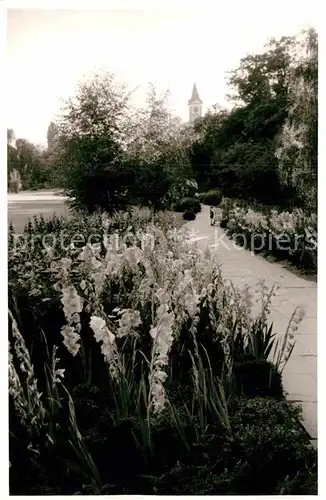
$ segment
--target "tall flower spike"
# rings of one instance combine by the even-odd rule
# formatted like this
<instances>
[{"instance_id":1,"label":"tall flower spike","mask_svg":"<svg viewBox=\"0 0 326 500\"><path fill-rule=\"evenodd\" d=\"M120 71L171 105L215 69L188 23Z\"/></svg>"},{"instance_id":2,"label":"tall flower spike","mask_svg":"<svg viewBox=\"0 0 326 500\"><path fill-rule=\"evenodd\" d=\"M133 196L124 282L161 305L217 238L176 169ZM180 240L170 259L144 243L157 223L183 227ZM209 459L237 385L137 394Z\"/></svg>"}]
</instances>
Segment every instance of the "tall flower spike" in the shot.
<instances>
[{"instance_id":1,"label":"tall flower spike","mask_svg":"<svg viewBox=\"0 0 326 500\"><path fill-rule=\"evenodd\" d=\"M113 378L118 378L121 370L121 365L119 362L119 356L117 348L115 339L115 335L109 330L104 319L100 317L93 315L90 320L90 326L94 333L94 337L98 343L102 342L101 347L101 351L104 357L105 362L109 364L109 370Z\"/></svg>"},{"instance_id":2,"label":"tall flower spike","mask_svg":"<svg viewBox=\"0 0 326 500\"><path fill-rule=\"evenodd\" d=\"M167 376L163 371L162 368L168 364L168 357L173 341L173 330L174 314L170 312L167 304L163 302L158 308L156 314L158 318L157 324L150 331L153 341L149 378L150 388L149 387L150 397L150 403L155 414L163 410L165 401L165 392L163 384ZM160 296L163 299L167 299L163 292Z\"/></svg>"},{"instance_id":3,"label":"tall flower spike","mask_svg":"<svg viewBox=\"0 0 326 500\"><path fill-rule=\"evenodd\" d=\"M74 356L76 356L81 346L77 343L80 339L80 335L76 332L76 329L72 326L66 325L61 328L61 335L62 335L64 339L63 343L69 352Z\"/></svg>"},{"instance_id":4,"label":"tall flower spike","mask_svg":"<svg viewBox=\"0 0 326 500\"><path fill-rule=\"evenodd\" d=\"M63 309L66 318L69 322L70 318L76 313L80 313L83 308L83 299L79 296L77 291L75 287L70 285L63 287L62 292L62 296L61 301L64 307Z\"/></svg>"}]
</instances>

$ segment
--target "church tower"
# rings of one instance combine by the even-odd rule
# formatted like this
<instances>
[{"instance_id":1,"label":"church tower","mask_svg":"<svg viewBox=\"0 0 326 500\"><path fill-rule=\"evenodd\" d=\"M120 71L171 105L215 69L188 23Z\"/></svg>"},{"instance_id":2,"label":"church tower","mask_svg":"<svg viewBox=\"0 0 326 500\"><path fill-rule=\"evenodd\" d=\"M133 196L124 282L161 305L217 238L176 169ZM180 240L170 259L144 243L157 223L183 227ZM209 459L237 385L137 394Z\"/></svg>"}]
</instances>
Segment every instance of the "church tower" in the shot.
<instances>
[{"instance_id":1,"label":"church tower","mask_svg":"<svg viewBox=\"0 0 326 500\"><path fill-rule=\"evenodd\" d=\"M200 98L197 89L196 85L194 82L191 99L188 101L189 113L189 122L192 123L198 118L202 116L202 105L203 103Z\"/></svg>"}]
</instances>

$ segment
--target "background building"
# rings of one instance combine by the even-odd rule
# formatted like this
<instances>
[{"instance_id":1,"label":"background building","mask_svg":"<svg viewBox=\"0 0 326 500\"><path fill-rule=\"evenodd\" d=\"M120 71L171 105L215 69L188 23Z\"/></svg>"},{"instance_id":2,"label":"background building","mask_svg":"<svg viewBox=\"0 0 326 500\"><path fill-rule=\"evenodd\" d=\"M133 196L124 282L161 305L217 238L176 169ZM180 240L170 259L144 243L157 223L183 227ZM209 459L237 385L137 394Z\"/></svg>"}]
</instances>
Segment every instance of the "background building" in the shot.
<instances>
[{"instance_id":1,"label":"background building","mask_svg":"<svg viewBox=\"0 0 326 500\"><path fill-rule=\"evenodd\" d=\"M189 113L189 121L190 123L194 123L194 121L202 116L202 105L203 103L199 96L197 88L195 83L194 82L191 99L188 101Z\"/></svg>"}]
</instances>

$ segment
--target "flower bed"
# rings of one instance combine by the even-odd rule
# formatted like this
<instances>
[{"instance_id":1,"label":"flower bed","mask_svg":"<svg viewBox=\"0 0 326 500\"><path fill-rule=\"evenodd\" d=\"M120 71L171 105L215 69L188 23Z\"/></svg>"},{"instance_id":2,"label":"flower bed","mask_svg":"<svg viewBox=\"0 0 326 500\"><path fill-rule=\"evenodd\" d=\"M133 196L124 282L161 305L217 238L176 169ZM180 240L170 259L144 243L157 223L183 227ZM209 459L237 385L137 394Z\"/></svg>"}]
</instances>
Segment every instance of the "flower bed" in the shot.
<instances>
[{"instance_id":1,"label":"flower bed","mask_svg":"<svg viewBox=\"0 0 326 500\"><path fill-rule=\"evenodd\" d=\"M25 230L26 241L19 247L14 235L10 234L9 259L10 349L9 354L10 428L10 494L241 494L314 493L316 486L316 454L300 424L300 413L283 400L282 371L294 347L293 332L301 318L300 312L295 310L281 346L268 321L269 305L275 290L268 291L262 282L253 293L247 288L241 291L224 282L218 263L210 253L202 254L160 213L153 222L150 213L143 217L137 212L109 219L99 214L89 217L77 216L71 220L36 221ZM41 235L59 236L64 229L67 245L44 246ZM98 244L77 241L76 231L86 236L89 229L98 234ZM254 316L251 307L256 295L261 297L261 312ZM28 246L33 235L33 250Z\"/></svg>"},{"instance_id":2,"label":"flower bed","mask_svg":"<svg viewBox=\"0 0 326 500\"><path fill-rule=\"evenodd\" d=\"M245 246L255 253L262 252L266 254L271 254L280 259L286 259L296 266L311 270L316 272L317 266L317 218L316 214L307 215L300 209L296 209L291 212L280 212L276 210L265 210L264 212L252 209L248 207L240 206L234 201L224 199L222 206L223 210L222 219L222 227L226 228L227 234L240 244Z\"/></svg>"}]
</instances>

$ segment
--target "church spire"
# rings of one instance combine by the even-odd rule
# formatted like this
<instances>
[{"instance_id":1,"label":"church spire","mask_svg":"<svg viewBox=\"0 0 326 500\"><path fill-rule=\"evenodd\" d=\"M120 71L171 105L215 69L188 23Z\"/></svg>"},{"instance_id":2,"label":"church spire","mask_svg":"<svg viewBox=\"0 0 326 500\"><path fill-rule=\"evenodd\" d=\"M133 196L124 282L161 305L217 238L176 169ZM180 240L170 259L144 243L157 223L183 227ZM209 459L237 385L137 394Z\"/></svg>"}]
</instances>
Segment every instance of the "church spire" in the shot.
<instances>
[{"instance_id":1,"label":"church spire","mask_svg":"<svg viewBox=\"0 0 326 500\"><path fill-rule=\"evenodd\" d=\"M200 99L198 91L195 83L194 82L192 93L191 99L188 101L188 105L191 104L196 101L202 103L201 99Z\"/></svg>"},{"instance_id":2,"label":"church spire","mask_svg":"<svg viewBox=\"0 0 326 500\"><path fill-rule=\"evenodd\" d=\"M194 82L191 99L188 101L189 113L189 122L193 124L196 120L202 116L202 106L203 102L201 100L195 83Z\"/></svg>"}]
</instances>

